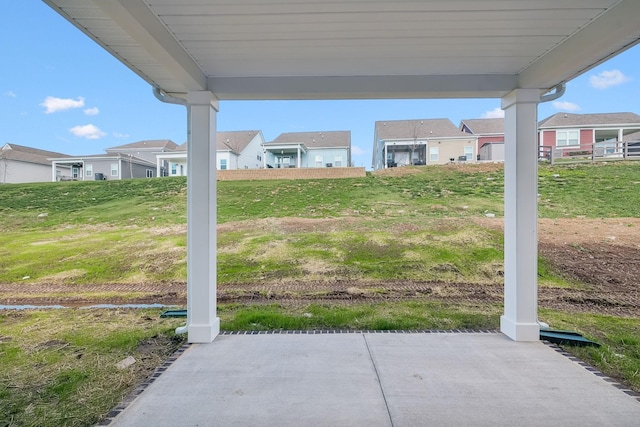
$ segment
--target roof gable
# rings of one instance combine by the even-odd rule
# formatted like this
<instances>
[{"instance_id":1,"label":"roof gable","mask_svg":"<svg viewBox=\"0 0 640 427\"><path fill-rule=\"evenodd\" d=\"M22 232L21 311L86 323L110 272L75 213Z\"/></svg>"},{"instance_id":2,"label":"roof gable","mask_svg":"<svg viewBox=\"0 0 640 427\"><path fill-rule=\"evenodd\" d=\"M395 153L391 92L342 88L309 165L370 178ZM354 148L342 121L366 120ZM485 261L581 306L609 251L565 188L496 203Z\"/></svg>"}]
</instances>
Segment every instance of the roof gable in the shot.
<instances>
[{"instance_id":1,"label":"roof gable","mask_svg":"<svg viewBox=\"0 0 640 427\"><path fill-rule=\"evenodd\" d=\"M217 132L216 137L216 151L232 151L239 154L243 151L252 140L257 136L260 131L254 130L247 130L243 131L229 131Z\"/></svg>"},{"instance_id":2,"label":"roof gable","mask_svg":"<svg viewBox=\"0 0 640 427\"><path fill-rule=\"evenodd\" d=\"M499 134L504 134L504 118L483 118L481 119L466 119L461 121L460 130L464 126L471 131L472 134L476 135Z\"/></svg>"},{"instance_id":3,"label":"roof gable","mask_svg":"<svg viewBox=\"0 0 640 427\"><path fill-rule=\"evenodd\" d=\"M47 158L56 157L61 158L70 156L65 154L14 144L7 143L2 148L0 156L5 159L46 165L50 165L52 163Z\"/></svg>"},{"instance_id":4,"label":"roof gable","mask_svg":"<svg viewBox=\"0 0 640 427\"><path fill-rule=\"evenodd\" d=\"M473 136L458 129L449 119L441 118L439 119L396 120L392 121L377 121L375 124L375 132L378 140L402 139L421 139L432 138L455 137L469 138Z\"/></svg>"}]
</instances>

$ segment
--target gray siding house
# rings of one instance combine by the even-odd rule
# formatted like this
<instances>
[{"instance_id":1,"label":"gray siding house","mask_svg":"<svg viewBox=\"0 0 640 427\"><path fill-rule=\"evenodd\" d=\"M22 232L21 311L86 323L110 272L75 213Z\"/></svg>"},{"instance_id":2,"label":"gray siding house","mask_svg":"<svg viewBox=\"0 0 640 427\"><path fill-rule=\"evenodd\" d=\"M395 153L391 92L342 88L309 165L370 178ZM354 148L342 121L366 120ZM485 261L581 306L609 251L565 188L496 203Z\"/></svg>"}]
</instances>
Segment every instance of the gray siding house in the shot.
<instances>
[{"instance_id":1,"label":"gray siding house","mask_svg":"<svg viewBox=\"0 0 640 427\"><path fill-rule=\"evenodd\" d=\"M168 162L162 162L158 163L158 155L169 152L173 152L178 149L178 145L172 141L167 139L160 140L145 140L118 146L105 149L105 152L110 155L122 154L138 158L157 165L156 168L158 169L155 176L164 176L168 175L168 170L169 166Z\"/></svg>"},{"instance_id":2,"label":"gray siding house","mask_svg":"<svg viewBox=\"0 0 640 427\"><path fill-rule=\"evenodd\" d=\"M64 166L69 169L67 175L53 174L53 181L68 180L116 180L134 178L150 178L166 174L168 164L158 164L156 158L158 154L175 150L179 147L172 140L146 140L105 149L106 154L89 155L60 158L50 158L53 168Z\"/></svg>"},{"instance_id":3,"label":"gray siding house","mask_svg":"<svg viewBox=\"0 0 640 427\"><path fill-rule=\"evenodd\" d=\"M132 178L151 178L156 176L156 165L157 164L125 154L118 153L111 155L89 155L77 157L53 158L48 159L51 161L50 171L57 170L62 167L66 168L67 174L57 174L55 171L50 178L53 181L59 181L72 180L76 181L93 180L116 180Z\"/></svg>"},{"instance_id":4,"label":"gray siding house","mask_svg":"<svg viewBox=\"0 0 640 427\"><path fill-rule=\"evenodd\" d=\"M280 134L276 139L263 145L264 154L263 159L265 168L296 168L347 167L351 165L351 131L321 131L319 132L296 132Z\"/></svg>"},{"instance_id":5,"label":"gray siding house","mask_svg":"<svg viewBox=\"0 0 640 427\"><path fill-rule=\"evenodd\" d=\"M0 150L0 184L9 183L47 182L51 180L52 171L51 157L65 158L70 156L65 154L28 147L10 143L5 143ZM69 173L69 167L63 165L59 165L53 169L54 176Z\"/></svg>"}]
</instances>

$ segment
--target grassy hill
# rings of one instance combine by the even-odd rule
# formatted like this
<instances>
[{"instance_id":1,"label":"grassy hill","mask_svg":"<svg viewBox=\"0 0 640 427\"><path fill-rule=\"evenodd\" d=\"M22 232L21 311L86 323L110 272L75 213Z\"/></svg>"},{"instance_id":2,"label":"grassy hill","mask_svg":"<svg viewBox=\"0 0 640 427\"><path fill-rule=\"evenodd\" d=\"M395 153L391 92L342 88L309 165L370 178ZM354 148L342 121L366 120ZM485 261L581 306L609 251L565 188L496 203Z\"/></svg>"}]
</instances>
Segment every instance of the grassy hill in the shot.
<instances>
[{"instance_id":1,"label":"grassy hill","mask_svg":"<svg viewBox=\"0 0 640 427\"><path fill-rule=\"evenodd\" d=\"M387 279L463 280L474 284L501 281L496 273L503 258L501 233L457 219L483 218L487 213L503 216L503 171L500 165L455 166L404 168L358 179L218 182L219 274L220 283L307 277L317 278L340 277ZM182 177L131 180L46 183L0 186L0 282L47 282L82 283L186 280L186 180ZM539 217L640 217L640 163L605 163L593 165L539 167ZM284 226L281 219L301 219ZM559 282L552 274L541 281Z\"/></svg>"}]
</instances>

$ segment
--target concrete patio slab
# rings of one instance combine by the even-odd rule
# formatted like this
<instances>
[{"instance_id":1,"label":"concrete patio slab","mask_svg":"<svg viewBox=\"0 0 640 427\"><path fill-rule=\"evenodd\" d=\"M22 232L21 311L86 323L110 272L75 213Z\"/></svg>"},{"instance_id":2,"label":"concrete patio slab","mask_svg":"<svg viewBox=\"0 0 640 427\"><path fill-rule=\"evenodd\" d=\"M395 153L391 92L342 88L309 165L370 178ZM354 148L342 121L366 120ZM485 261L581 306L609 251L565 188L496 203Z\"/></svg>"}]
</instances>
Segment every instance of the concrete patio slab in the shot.
<instances>
[{"instance_id":1,"label":"concrete patio slab","mask_svg":"<svg viewBox=\"0 0 640 427\"><path fill-rule=\"evenodd\" d=\"M140 394L110 425L121 426L431 426L490 425L637 426L640 419L640 402L637 397L630 396L602 377L544 344L515 342L498 333L384 333L221 335L211 344L192 345L161 375Z\"/></svg>"}]
</instances>

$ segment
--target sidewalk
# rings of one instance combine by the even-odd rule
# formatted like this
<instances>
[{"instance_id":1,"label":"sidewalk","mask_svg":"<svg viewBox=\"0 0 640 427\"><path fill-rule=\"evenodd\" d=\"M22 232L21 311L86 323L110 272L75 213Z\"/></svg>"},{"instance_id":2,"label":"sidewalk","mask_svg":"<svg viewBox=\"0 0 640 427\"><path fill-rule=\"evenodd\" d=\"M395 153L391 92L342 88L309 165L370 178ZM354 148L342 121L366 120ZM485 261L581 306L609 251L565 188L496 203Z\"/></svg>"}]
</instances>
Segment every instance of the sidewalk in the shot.
<instances>
[{"instance_id":1,"label":"sidewalk","mask_svg":"<svg viewBox=\"0 0 640 427\"><path fill-rule=\"evenodd\" d=\"M640 419L640 398L626 393L609 380L598 375L542 342L516 343L498 333L374 333L221 335L211 344L190 346L179 358L114 419L111 426L347 426L548 426L637 426Z\"/></svg>"}]
</instances>

